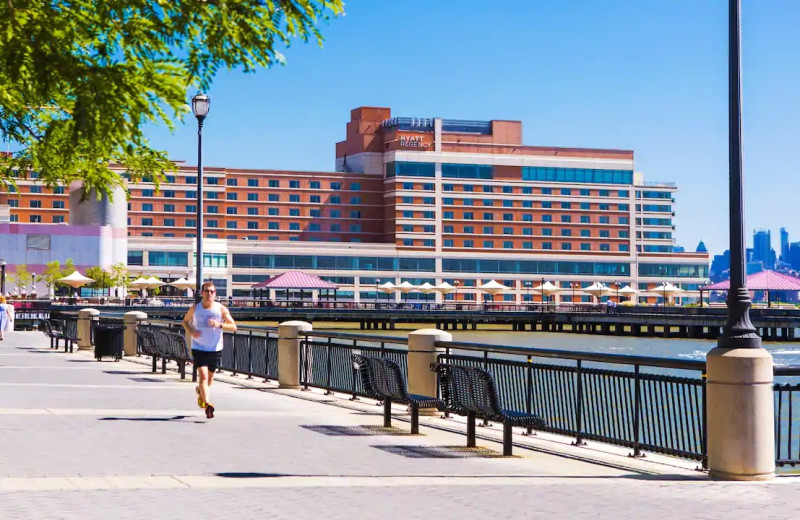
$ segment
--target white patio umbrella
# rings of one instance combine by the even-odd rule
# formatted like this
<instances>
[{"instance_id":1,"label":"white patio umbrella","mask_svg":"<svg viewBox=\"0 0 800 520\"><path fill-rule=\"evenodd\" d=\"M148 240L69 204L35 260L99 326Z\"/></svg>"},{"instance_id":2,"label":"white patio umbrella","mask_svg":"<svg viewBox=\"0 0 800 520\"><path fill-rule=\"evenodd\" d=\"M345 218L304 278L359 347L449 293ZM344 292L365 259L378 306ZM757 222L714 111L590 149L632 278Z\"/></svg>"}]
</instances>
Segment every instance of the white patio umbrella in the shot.
<instances>
[{"instance_id":1,"label":"white patio umbrella","mask_svg":"<svg viewBox=\"0 0 800 520\"><path fill-rule=\"evenodd\" d=\"M136 289L141 289L145 288L148 284L147 279L144 279L146 278L140 276L140 277L132 281L127 285L130 287Z\"/></svg>"},{"instance_id":2,"label":"white patio umbrella","mask_svg":"<svg viewBox=\"0 0 800 520\"><path fill-rule=\"evenodd\" d=\"M403 281L402 283L396 286L394 290L406 294L410 292L418 290L416 286L407 281Z\"/></svg>"},{"instance_id":3,"label":"white patio umbrella","mask_svg":"<svg viewBox=\"0 0 800 520\"><path fill-rule=\"evenodd\" d=\"M533 288L530 290L549 296L561 292L561 288L551 283L550 281L546 281L544 284Z\"/></svg>"},{"instance_id":4,"label":"white patio umbrella","mask_svg":"<svg viewBox=\"0 0 800 520\"><path fill-rule=\"evenodd\" d=\"M196 284L193 282L186 279L182 277L168 284L166 284L181 290L187 290L194 289Z\"/></svg>"},{"instance_id":5,"label":"white patio umbrella","mask_svg":"<svg viewBox=\"0 0 800 520\"><path fill-rule=\"evenodd\" d=\"M388 281L384 283L377 286L377 290L386 294L388 294L394 292L396 287L392 282Z\"/></svg>"},{"instance_id":6,"label":"white patio umbrella","mask_svg":"<svg viewBox=\"0 0 800 520\"><path fill-rule=\"evenodd\" d=\"M617 294L627 297L633 297L633 295L637 294L639 291L633 288L629 285L617 290Z\"/></svg>"},{"instance_id":7,"label":"white patio umbrella","mask_svg":"<svg viewBox=\"0 0 800 520\"><path fill-rule=\"evenodd\" d=\"M655 293L664 297L665 302L668 302L670 298L684 291L683 290L669 282L661 282L663 283L649 291Z\"/></svg>"},{"instance_id":8,"label":"white patio umbrella","mask_svg":"<svg viewBox=\"0 0 800 520\"><path fill-rule=\"evenodd\" d=\"M63 277L57 280L58 282L71 286L69 287L77 288L92 282L94 282L94 280L85 276L80 274L77 270L65 277Z\"/></svg>"},{"instance_id":9,"label":"white patio umbrella","mask_svg":"<svg viewBox=\"0 0 800 520\"><path fill-rule=\"evenodd\" d=\"M156 288L166 284L153 276L150 276L145 280L147 284L146 288Z\"/></svg>"},{"instance_id":10,"label":"white patio umbrella","mask_svg":"<svg viewBox=\"0 0 800 520\"><path fill-rule=\"evenodd\" d=\"M434 287L435 290L443 294L448 294L454 291L455 291L456 288L450 284L446 282L443 282Z\"/></svg>"},{"instance_id":11,"label":"white patio umbrella","mask_svg":"<svg viewBox=\"0 0 800 520\"><path fill-rule=\"evenodd\" d=\"M427 282L426 282L417 287L418 291L423 293L424 294L429 294L436 291L436 289L434 286Z\"/></svg>"},{"instance_id":12,"label":"white patio umbrella","mask_svg":"<svg viewBox=\"0 0 800 520\"><path fill-rule=\"evenodd\" d=\"M478 287L478 289L487 293L493 296L501 293L507 290L506 286L494 280L491 280Z\"/></svg>"},{"instance_id":13,"label":"white patio umbrella","mask_svg":"<svg viewBox=\"0 0 800 520\"><path fill-rule=\"evenodd\" d=\"M601 297L612 293L609 287L599 282L595 282L589 286L582 289L581 290L594 296L599 299Z\"/></svg>"}]
</instances>

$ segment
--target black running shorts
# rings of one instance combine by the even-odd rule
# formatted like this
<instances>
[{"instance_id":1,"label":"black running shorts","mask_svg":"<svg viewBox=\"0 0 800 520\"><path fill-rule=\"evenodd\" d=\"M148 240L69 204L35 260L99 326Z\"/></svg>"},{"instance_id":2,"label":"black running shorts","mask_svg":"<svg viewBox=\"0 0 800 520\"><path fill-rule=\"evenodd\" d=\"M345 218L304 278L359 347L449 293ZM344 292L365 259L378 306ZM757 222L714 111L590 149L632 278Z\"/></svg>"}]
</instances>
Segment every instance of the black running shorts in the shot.
<instances>
[{"instance_id":1,"label":"black running shorts","mask_svg":"<svg viewBox=\"0 0 800 520\"><path fill-rule=\"evenodd\" d=\"M208 367L211 372L216 371L221 363L222 351L207 351L192 349L193 364L197 367Z\"/></svg>"}]
</instances>

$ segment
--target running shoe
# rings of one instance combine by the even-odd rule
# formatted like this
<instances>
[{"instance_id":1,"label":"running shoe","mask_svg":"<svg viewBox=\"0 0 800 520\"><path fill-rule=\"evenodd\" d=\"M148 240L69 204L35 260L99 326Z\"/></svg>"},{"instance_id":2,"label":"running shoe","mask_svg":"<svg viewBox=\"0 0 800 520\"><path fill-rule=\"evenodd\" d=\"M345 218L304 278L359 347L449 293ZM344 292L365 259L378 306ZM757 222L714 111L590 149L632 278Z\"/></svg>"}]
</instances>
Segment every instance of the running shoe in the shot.
<instances>
[{"instance_id":1,"label":"running shoe","mask_svg":"<svg viewBox=\"0 0 800 520\"><path fill-rule=\"evenodd\" d=\"M199 386L196 386L197 402L198 406L201 408L206 408L206 404L202 398L200 392Z\"/></svg>"},{"instance_id":2,"label":"running shoe","mask_svg":"<svg viewBox=\"0 0 800 520\"><path fill-rule=\"evenodd\" d=\"M212 419L214 416L214 411L215 411L214 407L211 403L207 403L205 408L206 416L208 419Z\"/></svg>"}]
</instances>

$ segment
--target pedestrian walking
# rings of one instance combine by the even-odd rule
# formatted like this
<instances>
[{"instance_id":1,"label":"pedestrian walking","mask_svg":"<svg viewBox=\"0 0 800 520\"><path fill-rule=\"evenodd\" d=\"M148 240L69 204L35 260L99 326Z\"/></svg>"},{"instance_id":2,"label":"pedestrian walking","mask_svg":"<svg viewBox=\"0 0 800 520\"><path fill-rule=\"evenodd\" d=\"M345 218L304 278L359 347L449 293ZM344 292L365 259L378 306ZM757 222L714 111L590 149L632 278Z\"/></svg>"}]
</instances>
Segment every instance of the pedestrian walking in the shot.
<instances>
[{"instance_id":1,"label":"pedestrian walking","mask_svg":"<svg viewBox=\"0 0 800 520\"><path fill-rule=\"evenodd\" d=\"M13 329L13 306L7 303L6 297L0 294L0 341L4 340L4 332L9 331Z\"/></svg>"},{"instance_id":2,"label":"pedestrian walking","mask_svg":"<svg viewBox=\"0 0 800 520\"><path fill-rule=\"evenodd\" d=\"M200 302L190 307L183 320L184 328L192 338L192 355L199 382L196 388L198 406L204 409L208 419L213 418L215 409L210 400L210 387L213 382L213 376L219 365L222 357L223 343L223 331L236 332L237 327L228 309L223 305L215 300L216 294L216 288L212 282L205 282L201 289L202 298Z\"/></svg>"}]
</instances>

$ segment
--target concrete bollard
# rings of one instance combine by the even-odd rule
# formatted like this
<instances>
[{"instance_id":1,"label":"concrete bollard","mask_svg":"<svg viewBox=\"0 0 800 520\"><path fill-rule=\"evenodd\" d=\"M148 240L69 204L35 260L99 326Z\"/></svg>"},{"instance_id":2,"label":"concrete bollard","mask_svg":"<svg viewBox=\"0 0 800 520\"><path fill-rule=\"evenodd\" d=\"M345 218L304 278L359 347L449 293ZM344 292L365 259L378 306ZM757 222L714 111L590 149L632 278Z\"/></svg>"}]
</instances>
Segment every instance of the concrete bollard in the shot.
<instances>
[{"instance_id":1,"label":"concrete bollard","mask_svg":"<svg viewBox=\"0 0 800 520\"><path fill-rule=\"evenodd\" d=\"M312 324L301 321L288 321L279 324L278 355L278 380L280 388L300 389L300 345L303 338L299 333L313 330Z\"/></svg>"},{"instance_id":2,"label":"concrete bollard","mask_svg":"<svg viewBox=\"0 0 800 520\"><path fill-rule=\"evenodd\" d=\"M100 312L99 310L92 308L78 310L78 350L92 350L93 346L91 342L91 331L92 321L94 317L99 316Z\"/></svg>"},{"instance_id":3,"label":"concrete bollard","mask_svg":"<svg viewBox=\"0 0 800 520\"><path fill-rule=\"evenodd\" d=\"M129 311L124 314L123 321L125 327L124 334L124 355L129 356L133 356L137 355L137 333L139 321L147 319L147 314L140 311Z\"/></svg>"},{"instance_id":4,"label":"concrete bollard","mask_svg":"<svg viewBox=\"0 0 800 520\"><path fill-rule=\"evenodd\" d=\"M433 397L437 396L437 374L430 369L431 364L437 362L437 355L445 350L434 346L437 341L452 341L452 334L436 329L419 329L408 334L408 387L409 393ZM419 410L422 415L435 413L435 409Z\"/></svg>"},{"instance_id":5,"label":"concrete bollard","mask_svg":"<svg viewBox=\"0 0 800 520\"><path fill-rule=\"evenodd\" d=\"M769 480L775 477L775 452L773 386L773 359L769 352L762 348L724 348L716 347L707 354L707 409L709 477L720 480Z\"/></svg>"}]
</instances>

